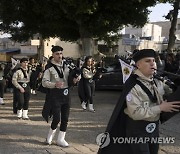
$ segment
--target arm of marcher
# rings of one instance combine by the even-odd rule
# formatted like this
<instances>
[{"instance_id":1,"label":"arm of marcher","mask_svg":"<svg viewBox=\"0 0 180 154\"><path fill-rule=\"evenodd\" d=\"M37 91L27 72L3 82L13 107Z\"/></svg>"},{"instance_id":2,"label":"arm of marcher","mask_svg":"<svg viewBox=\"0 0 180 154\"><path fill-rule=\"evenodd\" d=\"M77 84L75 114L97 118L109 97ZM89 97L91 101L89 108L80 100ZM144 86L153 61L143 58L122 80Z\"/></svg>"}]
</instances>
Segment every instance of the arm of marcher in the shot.
<instances>
[{"instance_id":1,"label":"arm of marcher","mask_svg":"<svg viewBox=\"0 0 180 154\"><path fill-rule=\"evenodd\" d=\"M47 70L45 70L42 80L42 86L48 88L56 88L56 83L55 82L51 82L50 77L50 72L48 68Z\"/></svg>"},{"instance_id":2,"label":"arm of marcher","mask_svg":"<svg viewBox=\"0 0 180 154\"><path fill-rule=\"evenodd\" d=\"M127 109L126 111L127 113L132 119L137 120L144 120L150 118L155 118L159 115L161 111L159 105L155 105L157 104L151 102L146 94L139 94L135 87L133 88L127 96L126 99L127 105Z\"/></svg>"},{"instance_id":3,"label":"arm of marcher","mask_svg":"<svg viewBox=\"0 0 180 154\"><path fill-rule=\"evenodd\" d=\"M18 82L18 78L19 70L17 71L13 74L12 80L12 84L18 89L22 89L22 87Z\"/></svg>"},{"instance_id":4,"label":"arm of marcher","mask_svg":"<svg viewBox=\"0 0 180 154\"><path fill-rule=\"evenodd\" d=\"M73 83L75 84L79 82L81 78L81 76L80 74L77 78L73 78Z\"/></svg>"},{"instance_id":5,"label":"arm of marcher","mask_svg":"<svg viewBox=\"0 0 180 154\"><path fill-rule=\"evenodd\" d=\"M164 112L171 112L178 111L176 112L180 111L180 101L176 101L170 102L163 101L159 106L160 106L160 110Z\"/></svg>"},{"instance_id":6,"label":"arm of marcher","mask_svg":"<svg viewBox=\"0 0 180 154\"><path fill-rule=\"evenodd\" d=\"M83 72L82 70L83 76L84 78L89 79L93 77L94 75L92 72L85 68L83 68Z\"/></svg>"}]
</instances>

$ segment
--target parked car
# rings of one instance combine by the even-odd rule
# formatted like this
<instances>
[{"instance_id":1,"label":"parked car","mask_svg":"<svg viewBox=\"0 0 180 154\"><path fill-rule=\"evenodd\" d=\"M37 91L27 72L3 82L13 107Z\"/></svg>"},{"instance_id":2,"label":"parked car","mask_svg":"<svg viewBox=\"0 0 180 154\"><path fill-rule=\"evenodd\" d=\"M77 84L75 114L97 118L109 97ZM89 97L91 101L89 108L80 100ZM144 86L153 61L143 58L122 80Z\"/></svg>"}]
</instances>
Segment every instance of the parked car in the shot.
<instances>
[{"instance_id":1,"label":"parked car","mask_svg":"<svg viewBox=\"0 0 180 154\"><path fill-rule=\"evenodd\" d=\"M104 68L101 74L102 74L102 78L100 78L100 79L96 81L96 86L95 84L96 90L110 89L115 90L115 89L122 90L123 86L123 78L122 74L121 67L120 63L114 63L109 65Z\"/></svg>"}]
</instances>

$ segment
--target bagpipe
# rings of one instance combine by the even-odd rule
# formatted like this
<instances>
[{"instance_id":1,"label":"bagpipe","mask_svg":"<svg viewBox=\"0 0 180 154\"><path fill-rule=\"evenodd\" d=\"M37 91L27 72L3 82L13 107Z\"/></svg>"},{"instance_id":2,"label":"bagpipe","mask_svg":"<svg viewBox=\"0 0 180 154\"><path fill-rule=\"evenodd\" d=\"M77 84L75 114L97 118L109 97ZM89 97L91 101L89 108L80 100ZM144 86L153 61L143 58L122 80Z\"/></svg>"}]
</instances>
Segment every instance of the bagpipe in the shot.
<instances>
[{"instance_id":1,"label":"bagpipe","mask_svg":"<svg viewBox=\"0 0 180 154\"><path fill-rule=\"evenodd\" d=\"M69 70L68 82L68 86L71 87L77 84L78 83L74 83L73 80L74 78L78 78L81 74L82 72L80 68L76 66L71 58L64 58L63 56L63 65L65 65L69 68L70 72Z\"/></svg>"},{"instance_id":2,"label":"bagpipe","mask_svg":"<svg viewBox=\"0 0 180 154\"><path fill-rule=\"evenodd\" d=\"M167 102L180 101L180 75L165 71L160 71L162 70L155 69L156 72L153 77L158 80L162 81L162 82L170 87L173 91L172 93L166 96L165 95L165 100L167 100ZM174 116L180 112L180 111L176 111L172 112L161 112L160 116L160 120L162 124L163 123L170 119ZM136 68L135 64L133 62L132 64L131 58L125 59L127 58L121 57L116 55L115 59L120 59L126 63L127 65L131 65ZM175 83L169 79L168 80L167 76L162 76L158 75L158 72L160 72L164 74L165 75L169 75L173 76L173 77L176 81Z\"/></svg>"},{"instance_id":3,"label":"bagpipe","mask_svg":"<svg viewBox=\"0 0 180 154\"><path fill-rule=\"evenodd\" d=\"M76 78L81 75L81 69L75 65L72 59L70 58L63 58L63 64L65 64L70 70L70 75L74 78Z\"/></svg>"},{"instance_id":4,"label":"bagpipe","mask_svg":"<svg viewBox=\"0 0 180 154\"><path fill-rule=\"evenodd\" d=\"M175 83L169 79L165 76L166 77L163 77L157 74L155 74L154 77L155 78L161 81L170 87L173 91L172 93L166 96L165 95L165 99L167 102L180 101L180 85L176 83ZM160 122L163 123L167 121L180 112L180 111L175 111L171 112L161 112L160 117ZM174 76L176 79L180 81L180 76L176 74L172 74L174 73L164 71L163 73L165 74Z\"/></svg>"},{"instance_id":5,"label":"bagpipe","mask_svg":"<svg viewBox=\"0 0 180 154\"><path fill-rule=\"evenodd\" d=\"M165 97L165 100L167 100L167 102L180 101L180 75L165 71L160 71L166 75L170 75L174 77L176 80L176 82L173 82L169 79L165 77L162 77L158 75L155 75L154 77L160 80L169 86L173 91L173 92ZM180 111L174 111L172 112L161 112L160 119L161 123L163 123L167 121L177 114L180 113ZM157 71L159 71L158 69Z\"/></svg>"}]
</instances>

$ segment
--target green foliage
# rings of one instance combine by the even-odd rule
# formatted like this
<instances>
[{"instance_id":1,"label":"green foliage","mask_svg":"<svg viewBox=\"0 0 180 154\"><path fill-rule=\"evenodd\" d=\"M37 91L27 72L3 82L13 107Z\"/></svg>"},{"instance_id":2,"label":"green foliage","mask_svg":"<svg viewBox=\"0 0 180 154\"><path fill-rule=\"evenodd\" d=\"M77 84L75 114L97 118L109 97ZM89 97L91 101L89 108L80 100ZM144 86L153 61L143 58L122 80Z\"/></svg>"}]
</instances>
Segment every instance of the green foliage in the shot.
<instances>
[{"instance_id":1,"label":"green foliage","mask_svg":"<svg viewBox=\"0 0 180 154\"><path fill-rule=\"evenodd\" d=\"M155 5L156 1L154 0L127 0L86 0L0 0L0 20L4 22L0 24L0 30L5 30L6 32L10 32L15 40L26 40L33 36L33 34L40 33L43 38L55 37L59 37L63 40L68 41L75 41L80 38L85 37L93 38L94 37L100 39L108 37L108 33L112 32L116 33L125 25L130 24L134 26L143 26L147 21L147 16L149 12L147 7Z\"/></svg>"},{"instance_id":2,"label":"green foliage","mask_svg":"<svg viewBox=\"0 0 180 154\"><path fill-rule=\"evenodd\" d=\"M159 0L160 3L174 3L176 1L174 0Z\"/></svg>"}]
</instances>

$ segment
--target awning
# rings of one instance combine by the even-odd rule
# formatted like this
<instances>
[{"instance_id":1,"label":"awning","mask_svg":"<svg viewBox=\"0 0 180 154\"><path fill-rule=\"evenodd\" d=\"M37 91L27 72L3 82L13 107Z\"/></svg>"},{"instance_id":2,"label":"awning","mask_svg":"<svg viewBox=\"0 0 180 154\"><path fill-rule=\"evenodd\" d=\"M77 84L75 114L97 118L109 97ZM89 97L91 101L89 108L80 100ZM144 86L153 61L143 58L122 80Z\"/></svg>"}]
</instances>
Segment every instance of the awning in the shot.
<instances>
[{"instance_id":1,"label":"awning","mask_svg":"<svg viewBox=\"0 0 180 154\"><path fill-rule=\"evenodd\" d=\"M35 53L19 53L21 54L16 54L12 56L12 57L16 59L27 58L34 57L38 55Z\"/></svg>"},{"instance_id":2,"label":"awning","mask_svg":"<svg viewBox=\"0 0 180 154\"><path fill-rule=\"evenodd\" d=\"M0 53L7 53L16 52L20 52L20 49L18 48L10 48L8 49L2 49L1 48Z\"/></svg>"}]
</instances>

